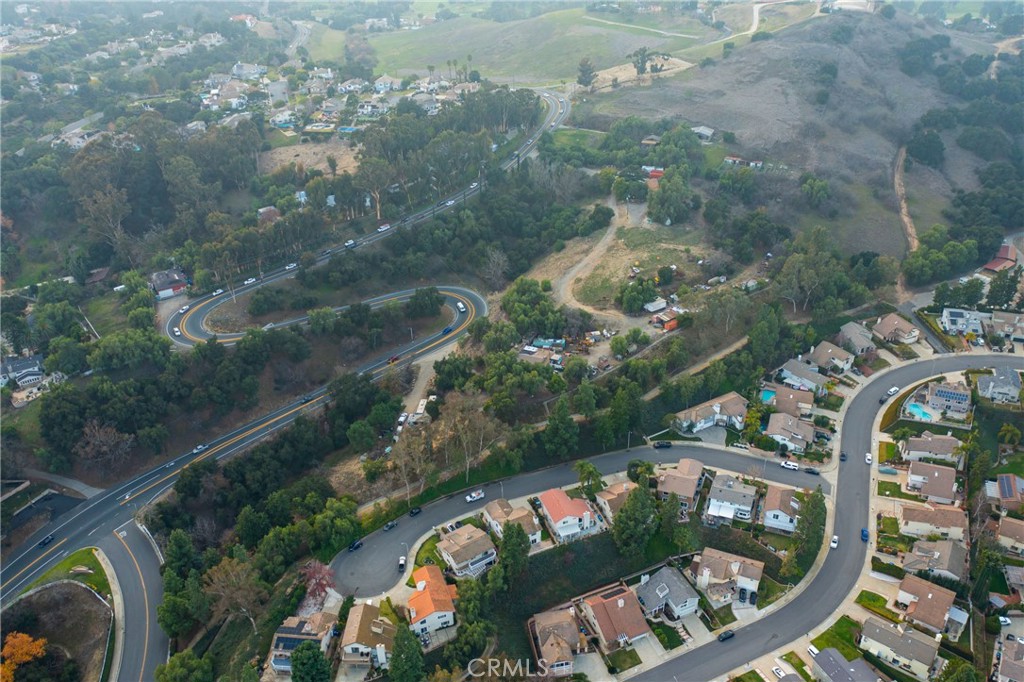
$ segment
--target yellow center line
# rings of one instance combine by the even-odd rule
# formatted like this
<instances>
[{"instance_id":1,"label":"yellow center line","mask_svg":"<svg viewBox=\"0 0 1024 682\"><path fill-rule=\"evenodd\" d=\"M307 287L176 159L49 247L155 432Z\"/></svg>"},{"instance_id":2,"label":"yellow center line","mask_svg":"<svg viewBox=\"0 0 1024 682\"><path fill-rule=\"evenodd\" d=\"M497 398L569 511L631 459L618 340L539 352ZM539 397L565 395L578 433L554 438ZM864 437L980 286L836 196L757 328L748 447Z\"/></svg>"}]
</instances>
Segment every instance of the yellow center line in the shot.
<instances>
[{"instance_id":1,"label":"yellow center line","mask_svg":"<svg viewBox=\"0 0 1024 682\"><path fill-rule=\"evenodd\" d=\"M34 566L36 564L58 549L63 544L68 541L66 537L56 543L53 547L46 551L30 563L24 568L1 585L0 584L0 589L8 585Z\"/></svg>"},{"instance_id":2,"label":"yellow center line","mask_svg":"<svg viewBox=\"0 0 1024 682\"><path fill-rule=\"evenodd\" d=\"M144 577L140 567L136 559L124 539L116 532L116 531L112 533L123 545L137 570L142 588L142 593L144 600L145 626L143 640L142 665L140 671L139 682L143 682L143 677L148 649L149 619L148 602L148 595Z\"/></svg>"}]
</instances>

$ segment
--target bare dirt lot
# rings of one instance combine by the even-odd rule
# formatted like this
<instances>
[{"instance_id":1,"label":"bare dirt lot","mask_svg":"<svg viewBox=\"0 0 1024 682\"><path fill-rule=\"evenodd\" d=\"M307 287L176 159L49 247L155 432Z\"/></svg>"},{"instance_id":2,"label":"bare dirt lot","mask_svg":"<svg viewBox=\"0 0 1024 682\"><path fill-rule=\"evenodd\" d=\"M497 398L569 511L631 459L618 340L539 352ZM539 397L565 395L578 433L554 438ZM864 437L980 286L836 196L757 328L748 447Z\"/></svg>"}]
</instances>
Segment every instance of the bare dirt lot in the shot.
<instances>
[{"instance_id":1,"label":"bare dirt lot","mask_svg":"<svg viewBox=\"0 0 1024 682\"><path fill-rule=\"evenodd\" d=\"M293 162L301 164L307 169L318 169L326 173L330 172L326 159L330 155L338 159L337 172L354 172L358 167L358 161L356 157L357 149L347 141L332 137L331 141L320 143L308 143L281 147L260 153L259 161L261 170L267 174L280 167Z\"/></svg>"}]
</instances>

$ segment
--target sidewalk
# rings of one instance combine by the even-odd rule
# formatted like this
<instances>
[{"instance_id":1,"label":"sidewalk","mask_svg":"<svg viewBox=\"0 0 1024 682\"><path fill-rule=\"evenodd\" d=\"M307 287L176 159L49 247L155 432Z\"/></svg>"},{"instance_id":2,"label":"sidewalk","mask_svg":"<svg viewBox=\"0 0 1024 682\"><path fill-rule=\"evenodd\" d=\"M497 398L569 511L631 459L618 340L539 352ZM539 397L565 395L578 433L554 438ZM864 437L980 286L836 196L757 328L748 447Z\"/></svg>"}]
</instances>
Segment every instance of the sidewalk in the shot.
<instances>
[{"instance_id":1,"label":"sidewalk","mask_svg":"<svg viewBox=\"0 0 1024 682\"><path fill-rule=\"evenodd\" d=\"M34 469L25 469L25 475L31 478L35 478L52 482L79 493L86 498L91 498L105 491L103 489L94 487L74 479Z\"/></svg>"},{"instance_id":2,"label":"sidewalk","mask_svg":"<svg viewBox=\"0 0 1024 682\"><path fill-rule=\"evenodd\" d=\"M122 663L125 635L124 631L125 623L124 615L125 611L123 597L114 567L101 549L94 547L94 554L106 573L111 591L111 598L114 614L115 625L114 647L107 679L114 680L119 679L119 671Z\"/></svg>"}]
</instances>

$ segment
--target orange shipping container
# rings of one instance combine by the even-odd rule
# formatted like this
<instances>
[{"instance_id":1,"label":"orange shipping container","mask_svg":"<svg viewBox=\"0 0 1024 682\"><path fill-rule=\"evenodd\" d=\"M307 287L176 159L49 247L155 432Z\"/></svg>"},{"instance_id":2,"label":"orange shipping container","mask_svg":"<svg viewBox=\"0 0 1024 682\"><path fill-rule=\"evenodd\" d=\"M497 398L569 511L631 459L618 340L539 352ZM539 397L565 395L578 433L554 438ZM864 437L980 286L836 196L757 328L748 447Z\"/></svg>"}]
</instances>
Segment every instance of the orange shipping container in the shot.
<instances>
[{"instance_id":1,"label":"orange shipping container","mask_svg":"<svg viewBox=\"0 0 1024 682\"><path fill-rule=\"evenodd\" d=\"M673 318L675 319L670 320L665 323L663 327L665 331L670 331L676 329L678 326L678 318Z\"/></svg>"}]
</instances>

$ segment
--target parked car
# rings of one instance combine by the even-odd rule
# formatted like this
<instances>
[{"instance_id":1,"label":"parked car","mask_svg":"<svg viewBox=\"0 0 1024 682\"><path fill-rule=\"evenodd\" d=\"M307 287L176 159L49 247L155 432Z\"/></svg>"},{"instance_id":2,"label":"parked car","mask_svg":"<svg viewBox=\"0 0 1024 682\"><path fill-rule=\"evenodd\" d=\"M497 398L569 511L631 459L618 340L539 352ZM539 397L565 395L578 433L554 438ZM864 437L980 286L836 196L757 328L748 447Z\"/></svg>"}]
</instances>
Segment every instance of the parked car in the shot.
<instances>
[{"instance_id":1,"label":"parked car","mask_svg":"<svg viewBox=\"0 0 1024 682\"><path fill-rule=\"evenodd\" d=\"M401 573L405 571L406 565L406 556L400 556L398 562L398 571Z\"/></svg>"},{"instance_id":2,"label":"parked car","mask_svg":"<svg viewBox=\"0 0 1024 682\"><path fill-rule=\"evenodd\" d=\"M779 667L776 666L776 667L771 668L773 673L777 678L782 679L785 675L784 671Z\"/></svg>"},{"instance_id":3,"label":"parked car","mask_svg":"<svg viewBox=\"0 0 1024 682\"><path fill-rule=\"evenodd\" d=\"M804 472L814 475L820 475L820 471L816 468L814 467L808 466L804 468Z\"/></svg>"},{"instance_id":4,"label":"parked car","mask_svg":"<svg viewBox=\"0 0 1024 682\"><path fill-rule=\"evenodd\" d=\"M383 531L386 532L391 530L398 526L398 521L392 520L384 524Z\"/></svg>"},{"instance_id":5,"label":"parked car","mask_svg":"<svg viewBox=\"0 0 1024 682\"><path fill-rule=\"evenodd\" d=\"M423 511L420 507L413 507L413 508L409 510L408 514L410 517L414 517L418 515Z\"/></svg>"},{"instance_id":6,"label":"parked car","mask_svg":"<svg viewBox=\"0 0 1024 682\"><path fill-rule=\"evenodd\" d=\"M478 490L466 495L466 503L470 503L481 500L486 496L483 490Z\"/></svg>"},{"instance_id":7,"label":"parked car","mask_svg":"<svg viewBox=\"0 0 1024 682\"><path fill-rule=\"evenodd\" d=\"M294 263L290 263L285 266L285 270L288 271L296 269L298 266L298 264L293 262Z\"/></svg>"},{"instance_id":8,"label":"parked car","mask_svg":"<svg viewBox=\"0 0 1024 682\"><path fill-rule=\"evenodd\" d=\"M655 441L652 446L657 449L670 448L672 447L672 441L667 441L662 440L660 441Z\"/></svg>"},{"instance_id":9,"label":"parked car","mask_svg":"<svg viewBox=\"0 0 1024 682\"><path fill-rule=\"evenodd\" d=\"M899 387L894 385L887 391L887 395L891 397L892 396L896 395L899 391Z\"/></svg>"},{"instance_id":10,"label":"parked car","mask_svg":"<svg viewBox=\"0 0 1024 682\"><path fill-rule=\"evenodd\" d=\"M834 549L838 548L839 540L838 536L834 534L830 542L830 548Z\"/></svg>"},{"instance_id":11,"label":"parked car","mask_svg":"<svg viewBox=\"0 0 1024 682\"><path fill-rule=\"evenodd\" d=\"M257 281L255 277L250 277L243 282L243 285L248 285L253 284Z\"/></svg>"},{"instance_id":12,"label":"parked car","mask_svg":"<svg viewBox=\"0 0 1024 682\"><path fill-rule=\"evenodd\" d=\"M404 425L408 419L408 413L404 412L402 413L401 413L398 419L398 424L400 425Z\"/></svg>"},{"instance_id":13,"label":"parked car","mask_svg":"<svg viewBox=\"0 0 1024 682\"><path fill-rule=\"evenodd\" d=\"M757 592L753 591L751 591L749 597L749 602L751 606L756 606L757 598Z\"/></svg>"},{"instance_id":14,"label":"parked car","mask_svg":"<svg viewBox=\"0 0 1024 682\"><path fill-rule=\"evenodd\" d=\"M840 455L840 461L847 461L847 453L845 452L841 452Z\"/></svg>"},{"instance_id":15,"label":"parked car","mask_svg":"<svg viewBox=\"0 0 1024 682\"><path fill-rule=\"evenodd\" d=\"M869 541L869 532L867 528L862 528L861 533L861 537L862 541L867 542Z\"/></svg>"},{"instance_id":16,"label":"parked car","mask_svg":"<svg viewBox=\"0 0 1024 682\"><path fill-rule=\"evenodd\" d=\"M865 454L865 461L868 465L872 464L873 459L872 454L869 452Z\"/></svg>"},{"instance_id":17,"label":"parked car","mask_svg":"<svg viewBox=\"0 0 1024 682\"><path fill-rule=\"evenodd\" d=\"M1012 624L1012 621L1008 617L1004 616L999 616L998 619L1001 626L1008 626ZM1013 635L1010 635L1006 638L1010 639Z\"/></svg>"},{"instance_id":18,"label":"parked car","mask_svg":"<svg viewBox=\"0 0 1024 682\"><path fill-rule=\"evenodd\" d=\"M731 639L735 636L735 632L732 630L725 630L718 635L718 641L721 642Z\"/></svg>"},{"instance_id":19,"label":"parked car","mask_svg":"<svg viewBox=\"0 0 1024 682\"><path fill-rule=\"evenodd\" d=\"M747 597L747 590L744 588L740 588L739 591L739 599L740 603L746 603Z\"/></svg>"},{"instance_id":20,"label":"parked car","mask_svg":"<svg viewBox=\"0 0 1024 682\"><path fill-rule=\"evenodd\" d=\"M364 540L360 539L355 540L349 545L348 550L350 552L356 551L363 546L363 541Z\"/></svg>"}]
</instances>

